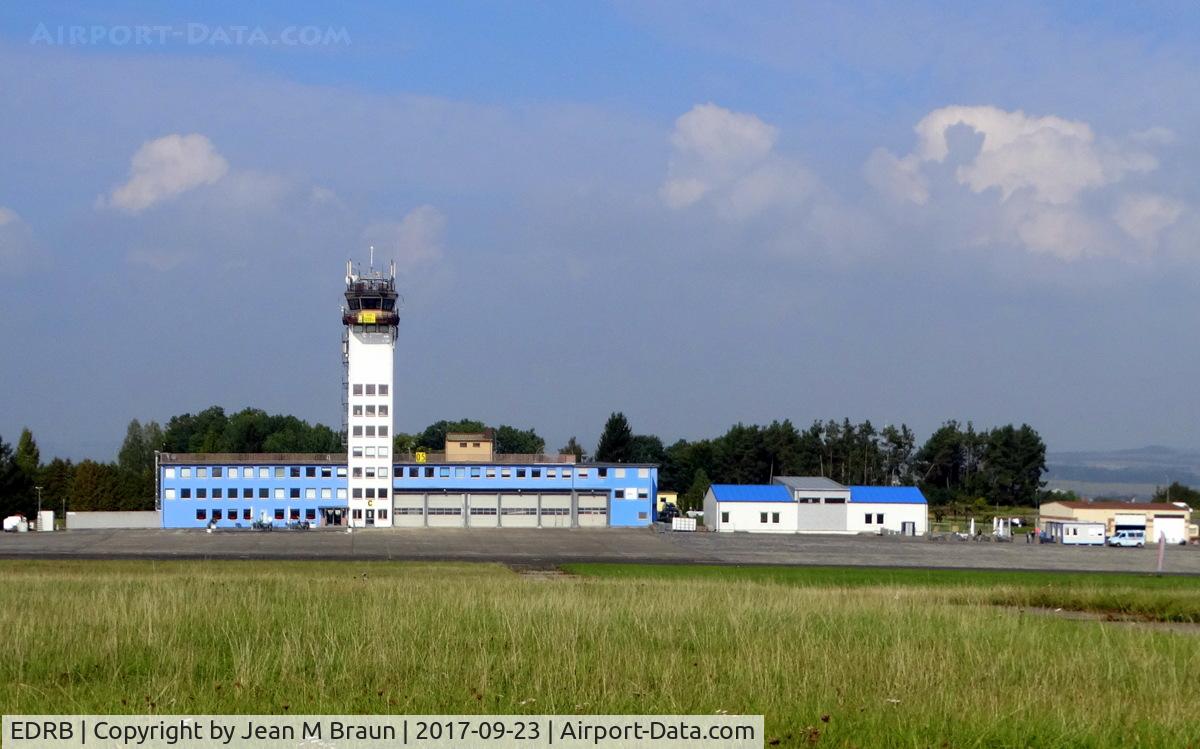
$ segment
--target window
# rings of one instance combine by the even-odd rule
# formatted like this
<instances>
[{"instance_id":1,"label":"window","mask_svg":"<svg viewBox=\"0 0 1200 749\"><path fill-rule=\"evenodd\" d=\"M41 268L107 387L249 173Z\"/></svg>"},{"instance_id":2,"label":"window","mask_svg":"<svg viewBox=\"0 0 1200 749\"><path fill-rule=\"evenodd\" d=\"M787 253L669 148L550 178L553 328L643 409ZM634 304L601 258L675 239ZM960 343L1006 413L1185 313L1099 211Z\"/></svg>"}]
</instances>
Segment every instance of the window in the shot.
<instances>
[{"instance_id":1,"label":"window","mask_svg":"<svg viewBox=\"0 0 1200 749\"><path fill-rule=\"evenodd\" d=\"M172 488L168 488L164 490L164 497L167 499L176 499L176 490Z\"/></svg>"},{"instance_id":2,"label":"window","mask_svg":"<svg viewBox=\"0 0 1200 749\"><path fill-rule=\"evenodd\" d=\"M465 477L466 473L466 469L463 467L455 467L454 474L455 478L461 478Z\"/></svg>"},{"instance_id":3,"label":"window","mask_svg":"<svg viewBox=\"0 0 1200 749\"><path fill-rule=\"evenodd\" d=\"M248 487L243 489L242 496L244 499L248 499L253 498L253 489Z\"/></svg>"},{"instance_id":4,"label":"window","mask_svg":"<svg viewBox=\"0 0 1200 749\"><path fill-rule=\"evenodd\" d=\"M389 415L389 406L385 404L378 407L379 416L385 416L385 417Z\"/></svg>"},{"instance_id":5,"label":"window","mask_svg":"<svg viewBox=\"0 0 1200 749\"><path fill-rule=\"evenodd\" d=\"M196 469L196 478L208 478L208 468L201 467Z\"/></svg>"},{"instance_id":6,"label":"window","mask_svg":"<svg viewBox=\"0 0 1200 749\"><path fill-rule=\"evenodd\" d=\"M361 437L363 433L363 429L361 425L356 425L352 427L352 435L355 437Z\"/></svg>"},{"instance_id":7,"label":"window","mask_svg":"<svg viewBox=\"0 0 1200 749\"><path fill-rule=\"evenodd\" d=\"M516 468L516 478L526 478L527 469L523 468Z\"/></svg>"},{"instance_id":8,"label":"window","mask_svg":"<svg viewBox=\"0 0 1200 749\"><path fill-rule=\"evenodd\" d=\"M189 467L185 467L180 469L180 478L192 478L192 469Z\"/></svg>"},{"instance_id":9,"label":"window","mask_svg":"<svg viewBox=\"0 0 1200 749\"><path fill-rule=\"evenodd\" d=\"M511 468L502 468L500 474L502 478L511 478Z\"/></svg>"},{"instance_id":10,"label":"window","mask_svg":"<svg viewBox=\"0 0 1200 749\"><path fill-rule=\"evenodd\" d=\"M308 478L316 478L316 468L313 466L309 466L305 468L305 476Z\"/></svg>"},{"instance_id":11,"label":"window","mask_svg":"<svg viewBox=\"0 0 1200 749\"><path fill-rule=\"evenodd\" d=\"M588 477L588 473L587 469L575 469L576 474L577 478L584 479Z\"/></svg>"},{"instance_id":12,"label":"window","mask_svg":"<svg viewBox=\"0 0 1200 749\"><path fill-rule=\"evenodd\" d=\"M311 487L305 489L305 499L311 500L316 499L316 489Z\"/></svg>"},{"instance_id":13,"label":"window","mask_svg":"<svg viewBox=\"0 0 1200 749\"><path fill-rule=\"evenodd\" d=\"M727 512L722 512L721 515L721 523L728 523L729 521L729 513Z\"/></svg>"},{"instance_id":14,"label":"window","mask_svg":"<svg viewBox=\"0 0 1200 749\"><path fill-rule=\"evenodd\" d=\"M270 472L267 467L260 467L258 471L258 478L270 478Z\"/></svg>"},{"instance_id":15,"label":"window","mask_svg":"<svg viewBox=\"0 0 1200 749\"><path fill-rule=\"evenodd\" d=\"M460 442L459 445L460 448L465 448L467 447L467 443L465 442Z\"/></svg>"},{"instance_id":16,"label":"window","mask_svg":"<svg viewBox=\"0 0 1200 749\"><path fill-rule=\"evenodd\" d=\"M336 490L337 496L338 499L343 500L347 499L347 489L343 487ZM322 499L329 499L328 489L322 489Z\"/></svg>"},{"instance_id":17,"label":"window","mask_svg":"<svg viewBox=\"0 0 1200 749\"><path fill-rule=\"evenodd\" d=\"M290 499L300 499L301 494L299 488L290 488Z\"/></svg>"},{"instance_id":18,"label":"window","mask_svg":"<svg viewBox=\"0 0 1200 749\"><path fill-rule=\"evenodd\" d=\"M382 425L378 427L378 435L381 437L388 437L389 427L386 425Z\"/></svg>"},{"instance_id":19,"label":"window","mask_svg":"<svg viewBox=\"0 0 1200 749\"><path fill-rule=\"evenodd\" d=\"M212 489L212 499L221 499L223 490L219 487L217 487Z\"/></svg>"},{"instance_id":20,"label":"window","mask_svg":"<svg viewBox=\"0 0 1200 749\"><path fill-rule=\"evenodd\" d=\"M285 499L285 490L281 487L276 487L274 490L274 499Z\"/></svg>"},{"instance_id":21,"label":"window","mask_svg":"<svg viewBox=\"0 0 1200 749\"><path fill-rule=\"evenodd\" d=\"M223 516L222 509L213 509L211 513L211 519L215 521L221 520Z\"/></svg>"},{"instance_id":22,"label":"window","mask_svg":"<svg viewBox=\"0 0 1200 749\"><path fill-rule=\"evenodd\" d=\"M284 509L276 509L274 512L274 520L284 520Z\"/></svg>"},{"instance_id":23,"label":"window","mask_svg":"<svg viewBox=\"0 0 1200 749\"><path fill-rule=\"evenodd\" d=\"M354 499L362 499L363 495L362 488L360 487L355 487L352 491L352 495Z\"/></svg>"},{"instance_id":24,"label":"window","mask_svg":"<svg viewBox=\"0 0 1200 749\"><path fill-rule=\"evenodd\" d=\"M213 478L223 478L223 467L213 467L211 470L211 474Z\"/></svg>"},{"instance_id":25,"label":"window","mask_svg":"<svg viewBox=\"0 0 1200 749\"><path fill-rule=\"evenodd\" d=\"M253 478L255 473L254 468L250 467L244 467L242 472L243 478Z\"/></svg>"},{"instance_id":26,"label":"window","mask_svg":"<svg viewBox=\"0 0 1200 749\"><path fill-rule=\"evenodd\" d=\"M424 477L428 478L432 478L434 475L434 471L433 467L426 466L424 470Z\"/></svg>"},{"instance_id":27,"label":"window","mask_svg":"<svg viewBox=\"0 0 1200 749\"><path fill-rule=\"evenodd\" d=\"M772 514L772 518L771 522L774 524L778 524L780 521L780 513L774 512Z\"/></svg>"},{"instance_id":28,"label":"window","mask_svg":"<svg viewBox=\"0 0 1200 749\"><path fill-rule=\"evenodd\" d=\"M276 466L274 469L274 478L285 478L285 468Z\"/></svg>"},{"instance_id":29,"label":"window","mask_svg":"<svg viewBox=\"0 0 1200 749\"><path fill-rule=\"evenodd\" d=\"M385 486L378 489L378 498L386 498L388 495L388 490Z\"/></svg>"},{"instance_id":30,"label":"window","mask_svg":"<svg viewBox=\"0 0 1200 749\"><path fill-rule=\"evenodd\" d=\"M370 416L372 417L376 415L376 407L373 405L367 405L365 410L366 416Z\"/></svg>"},{"instance_id":31,"label":"window","mask_svg":"<svg viewBox=\"0 0 1200 749\"><path fill-rule=\"evenodd\" d=\"M381 478L386 478L389 472L389 468L385 466L378 468L377 475Z\"/></svg>"},{"instance_id":32,"label":"window","mask_svg":"<svg viewBox=\"0 0 1200 749\"><path fill-rule=\"evenodd\" d=\"M362 467L356 466L352 469L351 474L353 478L361 478L363 473Z\"/></svg>"},{"instance_id":33,"label":"window","mask_svg":"<svg viewBox=\"0 0 1200 749\"><path fill-rule=\"evenodd\" d=\"M309 521L315 520L316 516L315 509L309 508L305 510L305 519Z\"/></svg>"},{"instance_id":34,"label":"window","mask_svg":"<svg viewBox=\"0 0 1200 749\"><path fill-rule=\"evenodd\" d=\"M172 479L176 478L176 469L173 467L168 467L164 469L164 478L168 479Z\"/></svg>"},{"instance_id":35,"label":"window","mask_svg":"<svg viewBox=\"0 0 1200 749\"><path fill-rule=\"evenodd\" d=\"M376 447L366 447L365 450L365 457L372 458L376 457Z\"/></svg>"},{"instance_id":36,"label":"window","mask_svg":"<svg viewBox=\"0 0 1200 749\"><path fill-rule=\"evenodd\" d=\"M321 478L332 478L332 471L331 467L327 466L322 466L320 472Z\"/></svg>"},{"instance_id":37,"label":"window","mask_svg":"<svg viewBox=\"0 0 1200 749\"><path fill-rule=\"evenodd\" d=\"M363 388L362 384L353 384L352 389L353 395L358 396L363 395Z\"/></svg>"},{"instance_id":38,"label":"window","mask_svg":"<svg viewBox=\"0 0 1200 749\"><path fill-rule=\"evenodd\" d=\"M358 520L362 519L362 509L353 509L352 512L352 518Z\"/></svg>"},{"instance_id":39,"label":"window","mask_svg":"<svg viewBox=\"0 0 1200 749\"><path fill-rule=\"evenodd\" d=\"M649 468L638 468L638 478L649 478Z\"/></svg>"},{"instance_id":40,"label":"window","mask_svg":"<svg viewBox=\"0 0 1200 749\"><path fill-rule=\"evenodd\" d=\"M244 520L252 520L252 510L249 508L244 508L243 511L242 516Z\"/></svg>"},{"instance_id":41,"label":"window","mask_svg":"<svg viewBox=\"0 0 1200 749\"><path fill-rule=\"evenodd\" d=\"M232 500L238 498L238 489L235 487L228 487L226 493L227 497Z\"/></svg>"},{"instance_id":42,"label":"window","mask_svg":"<svg viewBox=\"0 0 1200 749\"><path fill-rule=\"evenodd\" d=\"M764 523L763 524L767 523L768 513L764 512L760 513L760 523Z\"/></svg>"},{"instance_id":43,"label":"window","mask_svg":"<svg viewBox=\"0 0 1200 749\"><path fill-rule=\"evenodd\" d=\"M336 476L343 478L347 476L347 468L344 466L339 466L336 470Z\"/></svg>"},{"instance_id":44,"label":"window","mask_svg":"<svg viewBox=\"0 0 1200 749\"><path fill-rule=\"evenodd\" d=\"M408 475L410 478L414 478L418 477L419 473L419 468L410 466L408 469Z\"/></svg>"},{"instance_id":45,"label":"window","mask_svg":"<svg viewBox=\"0 0 1200 749\"><path fill-rule=\"evenodd\" d=\"M473 442L472 445L473 448L478 448L480 447L480 443L478 442Z\"/></svg>"},{"instance_id":46,"label":"window","mask_svg":"<svg viewBox=\"0 0 1200 749\"><path fill-rule=\"evenodd\" d=\"M363 449L360 447L354 447L352 450L352 456L355 458L363 458Z\"/></svg>"},{"instance_id":47,"label":"window","mask_svg":"<svg viewBox=\"0 0 1200 749\"><path fill-rule=\"evenodd\" d=\"M291 466L290 469L289 474L291 478L301 478L301 468L298 466Z\"/></svg>"},{"instance_id":48,"label":"window","mask_svg":"<svg viewBox=\"0 0 1200 749\"><path fill-rule=\"evenodd\" d=\"M648 489L642 488L637 489L637 495L638 499L648 499Z\"/></svg>"},{"instance_id":49,"label":"window","mask_svg":"<svg viewBox=\"0 0 1200 749\"><path fill-rule=\"evenodd\" d=\"M382 520L387 520L389 512L386 508L377 510L377 519Z\"/></svg>"},{"instance_id":50,"label":"window","mask_svg":"<svg viewBox=\"0 0 1200 749\"><path fill-rule=\"evenodd\" d=\"M356 417L361 417L363 414L363 405L354 405L352 408L352 415Z\"/></svg>"},{"instance_id":51,"label":"window","mask_svg":"<svg viewBox=\"0 0 1200 749\"><path fill-rule=\"evenodd\" d=\"M470 467L470 478L479 478L481 475L481 469L478 467Z\"/></svg>"},{"instance_id":52,"label":"window","mask_svg":"<svg viewBox=\"0 0 1200 749\"><path fill-rule=\"evenodd\" d=\"M195 516L197 520L206 520L206 510L201 509L197 509Z\"/></svg>"},{"instance_id":53,"label":"window","mask_svg":"<svg viewBox=\"0 0 1200 749\"><path fill-rule=\"evenodd\" d=\"M364 476L367 478L375 478L375 467L368 467L364 469Z\"/></svg>"},{"instance_id":54,"label":"window","mask_svg":"<svg viewBox=\"0 0 1200 749\"><path fill-rule=\"evenodd\" d=\"M542 469L538 468L531 469L531 477L537 479L535 478L540 478L542 473Z\"/></svg>"},{"instance_id":55,"label":"window","mask_svg":"<svg viewBox=\"0 0 1200 749\"><path fill-rule=\"evenodd\" d=\"M825 504L845 504L845 497L827 497L823 499Z\"/></svg>"},{"instance_id":56,"label":"window","mask_svg":"<svg viewBox=\"0 0 1200 749\"><path fill-rule=\"evenodd\" d=\"M572 477L572 469L563 468L561 472L561 478L568 479Z\"/></svg>"},{"instance_id":57,"label":"window","mask_svg":"<svg viewBox=\"0 0 1200 749\"><path fill-rule=\"evenodd\" d=\"M872 524L872 520L873 516L870 512L865 514L865 518L864 520L865 524Z\"/></svg>"},{"instance_id":58,"label":"window","mask_svg":"<svg viewBox=\"0 0 1200 749\"><path fill-rule=\"evenodd\" d=\"M606 467L601 467L597 469L597 474L599 478L606 478L608 470Z\"/></svg>"},{"instance_id":59,"label":"window","mask_svg":"<svg viewBox=\"0 0 1200 749\"><path fill-rule=\"evenodd\" d=\"M300 512L299 508L291 508L289 514L291 520L295 521L300 519Z\"/></svg>"},{"instance_id":60,"label":"window","mask_svg":"<svg viewBox=\"0 0 1200 749\"><path fill-rule=\"evenodd\" d=\"M180 491L180 495L181 499L191 499L191 488L182 488Z\"/></svg>"},{"instance_id":61,"label":"window","mask_svg":"<svg viewBox=\"0 0 1200 749\"><path fill-rule=\"evenodd\" d=\"M882 525L884 522L884 514L879 512L876 516L876 523Z\"/></svg>"},{"instance_id":62,"label":"window","mask_svg":"<svg viewBox=\"0 0 1200 749\"><path fill-rule=\"evenodd\" d=\"M327 488L321 488L321 499L331 499L331 489ZM346 499L345 488L338 488L338 497L342 499Z\"/></svg>"},{"instance_id":63,"label":"window","mask_svg":"<svg viewBox=\"0 0 1200 749\"><path fill-rule=\"evenodd\" d=\"M626 469L622 468L617 468L613 471L616 478L624 478L626 473Z\"/></svg>"},{"instance_id":64,"label":"window","mask_svg":"<svg viewBox=\"0 0 1200 749\"><path fill-rule=\"evenodd\" d=\"M388 458L389 448L385 446L378 447L378 457L383 458Z\"/></svg>"},{"instance_id":65,"label":"window","mask_svg":"<svg viewBox=\"0 0 1200 749\"><path fill-rule=\"evenodd\" d=\"M446 478L450 478L450 472L449 467L440 467L438 473L439 477Z\"/></svg>"},{"instance_id":66,"label":"window","mask_svg":"<svg viewBox=\"0 0 1200 749\"><path fill-rule=\"evenodd\" d=\"M366 396L372 396L376 394L376 386L373 384L366 384Z\"/></svg>"},{"instance_id":67,"label":"window","mask_svg":"<svg viewBox=\"0 0 1200 749\"><path fill-rule=\"evenodd\" d=\"M259 488L258 495L259 499L269 499L269 489L264 487Z\"/></svg>"},{"instance_id":68,"label":"window","mask_svg":"<svg viewBox=\"0 0 1200 749\"><path fill-rule=\"evenodd\" d=\"M552 479L557 477L557 469L546 469L546 479Z\"/></svg>"},{"instance_id":69,"label":"window","mask_svg":"<svg viewBox=\"0 0 1200 749\"><path fill-rule=\"evenodd\" d=\"M389 384L379 384L379 395L383 396L387 396L389 393Z\"/></svg>"}]
</instances>

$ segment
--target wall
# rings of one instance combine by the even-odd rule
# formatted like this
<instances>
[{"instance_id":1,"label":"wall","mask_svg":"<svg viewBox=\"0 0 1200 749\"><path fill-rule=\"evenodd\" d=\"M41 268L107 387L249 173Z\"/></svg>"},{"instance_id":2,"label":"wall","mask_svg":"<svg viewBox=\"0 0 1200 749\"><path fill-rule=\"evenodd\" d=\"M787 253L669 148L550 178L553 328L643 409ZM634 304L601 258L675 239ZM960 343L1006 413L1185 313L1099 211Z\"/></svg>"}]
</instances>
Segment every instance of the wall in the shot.
<instances>
[{"instance_id":1,"label":"wall","mask_svg":"<svg viewBox=\"0 0 1200 749\"><path fill-rule=\"evenodd\" d=\"M847 507L847 530L854 533L871 532L878 532L881 526L875 522L877 514L883 514L884 520L882 528L899 533L902 529L902 523L907 521L915 523L915 531L919 536L928 532L927 505L923 504L879 503L850 503ZM869 512L872 516L872 523L866 523L864 516Z\"/></svg>"},{"instance_id":2,"label":"wall","mask_svg":"<svg viewBox=\"0 0 1200 749\"><path fill-rule=\"evenodd\" d=\"M798 532L847 532L847 503L837 504L797 504Z\"/></svg>"},{"instance_id":3,"label":"wall","mask_svg":"<svg viewBox=\"0 0 1200 749\"><path fill-rule=\"evenodd\" d=\"M706 527L714 528L719 531L731 532L736 531L760 533L795 533L797 528L797 504L790 502L710 502L707 496L705 521ZM779 522L770 522L774 513L779 513ZM761 522L761 513L767 513L768 523ZM714 524L709 523L709 509L711 505ZM729 521L723 521L720 516L728 512Z\"/></svg>"},{"instance_id":4,"label":"wall","mask_svg":"<svg viewBox=\"0 0 1200 749\"><path fill-rule=\"evenodd\" d=\"M124 529L159 528L163 527L161 513L154 511L77 512L68 511L66 521L68 530L92 529Z\"/></svg>"}]
</instances>

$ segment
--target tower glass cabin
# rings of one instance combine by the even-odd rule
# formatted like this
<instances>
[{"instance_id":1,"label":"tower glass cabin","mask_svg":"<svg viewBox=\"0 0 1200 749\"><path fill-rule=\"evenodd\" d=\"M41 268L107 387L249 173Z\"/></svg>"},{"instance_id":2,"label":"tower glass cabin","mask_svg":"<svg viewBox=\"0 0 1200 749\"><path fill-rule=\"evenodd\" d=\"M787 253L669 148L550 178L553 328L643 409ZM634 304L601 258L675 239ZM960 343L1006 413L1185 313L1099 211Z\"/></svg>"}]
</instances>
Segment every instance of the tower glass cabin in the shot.
<instances>
[{"instance_id":1,"label":"tower glass cabin","mask_svg":"<svg viewBox=\"0 0 1200 749\"><path fill-rule=\"evenodd\" d=\"M386 273L372 269L361 275L348 263L342 320L346 330L347 433L349 506L351 527L390 527L393 523L392 488L393 392L394 348L399 321L394 262Z\"/></svg>"}]
</instances>

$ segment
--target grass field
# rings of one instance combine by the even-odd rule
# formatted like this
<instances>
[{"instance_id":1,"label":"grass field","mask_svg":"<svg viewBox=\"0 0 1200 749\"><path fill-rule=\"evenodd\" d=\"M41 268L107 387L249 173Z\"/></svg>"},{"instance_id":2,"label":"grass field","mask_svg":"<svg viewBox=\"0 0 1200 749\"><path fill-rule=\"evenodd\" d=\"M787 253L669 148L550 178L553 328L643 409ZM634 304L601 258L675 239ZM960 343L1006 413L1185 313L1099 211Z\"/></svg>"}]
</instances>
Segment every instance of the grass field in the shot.
<instances>
[{"instance_id":1,"label":"grass field","mask_svg":"<svg viewBox=\"0 0 1200 749\"><path fill-rule=\"evenodd\" d=\"M1194 579L1088 575L1058 586L1043 577L1011 579L1011 573L582 566L557 579L525 578L499 566L382 563L188 562L0 562L0 624L11 646L0 662L0 708L5 713L478 713L763 713L770 738L782 746L1200 746L1200 635L1149 626L1068 620L993 604L1023 590L1055 595L1144 595L1148 611L1193 611L1199 586Z\"/></svg>"}]
</instances>

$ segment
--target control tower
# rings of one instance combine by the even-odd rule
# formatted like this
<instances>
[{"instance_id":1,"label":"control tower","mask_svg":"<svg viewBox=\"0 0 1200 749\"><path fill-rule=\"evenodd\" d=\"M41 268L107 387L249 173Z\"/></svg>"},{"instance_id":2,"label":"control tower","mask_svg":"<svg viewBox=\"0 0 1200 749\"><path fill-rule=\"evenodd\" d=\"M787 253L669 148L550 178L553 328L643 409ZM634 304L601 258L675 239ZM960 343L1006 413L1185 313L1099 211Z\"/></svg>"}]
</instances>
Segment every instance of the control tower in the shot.
<instances>
[{"instance_id":1,"label":"control tower","mask_svg":"<svg viewBox=\"0 0 1200 749\"><path fill-rule=\"evenodd\" d=\"M391 471L393 434L392 423L394 348L399 322L394 261L390 264L386 274L371 267L366 273L360 273L348 260L342 321L345 327L344 359L346 367L349 512L351 527L390 527L392 523Z\"/></svg>"}]
</instances>

